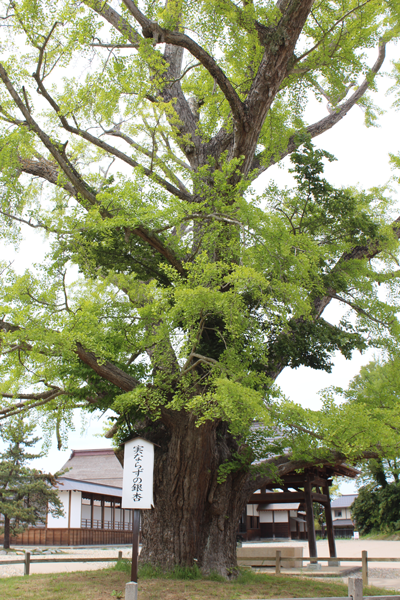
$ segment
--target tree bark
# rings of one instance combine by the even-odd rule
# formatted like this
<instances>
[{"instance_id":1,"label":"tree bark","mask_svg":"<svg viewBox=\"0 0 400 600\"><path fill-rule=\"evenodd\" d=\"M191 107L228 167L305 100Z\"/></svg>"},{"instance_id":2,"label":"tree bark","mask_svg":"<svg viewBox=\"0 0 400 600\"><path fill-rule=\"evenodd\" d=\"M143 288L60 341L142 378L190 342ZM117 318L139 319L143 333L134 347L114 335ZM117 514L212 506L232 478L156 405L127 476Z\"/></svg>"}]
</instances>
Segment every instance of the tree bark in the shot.
<instances>
[{"instance_id":1,"label":"tree bark","mask_svg":"<svg viewBox=\"0 0 400 600\"><path fill-rule=\"evenodd\" d=\"M225 577L235 576L237 566L236 559L236 537L239 519L249 494L245 489L249 474L244 468L228 475L225 481L218 483L218 467L232 458L232 452L239 448L223 425L209 422L197 428L194 416L177 412L171 418L170 427L164 430L164 440L158 436L155 455L154 492L154 509L142 512L142 548L140 559L142 563L149 563L169 570L176 565L191 566L197 564L203 573L217 572Z\"/></svg>"},{"instance_id":2,"label":"tree bark","mask_svg":"<svg viewBox=\"0 0 400 600\"><path fill-rule=\"evenodd\" d=\"M9 549L10 547L10 520L8 516L4 515L4 537L3 548L5 549Z\"/></svg>"}]
</instances>

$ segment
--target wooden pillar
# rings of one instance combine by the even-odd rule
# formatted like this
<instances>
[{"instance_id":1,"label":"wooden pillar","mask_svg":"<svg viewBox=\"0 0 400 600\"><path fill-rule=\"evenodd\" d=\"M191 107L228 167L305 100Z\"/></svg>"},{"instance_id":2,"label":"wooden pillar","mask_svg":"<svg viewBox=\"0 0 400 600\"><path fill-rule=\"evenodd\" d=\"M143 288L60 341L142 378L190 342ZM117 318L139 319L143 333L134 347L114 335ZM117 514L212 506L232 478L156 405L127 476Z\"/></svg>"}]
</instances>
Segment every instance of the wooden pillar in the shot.
<instances>
[{"instance_id":1,"label":"wooden pillar","mask_svg":"<svg viewBox=\"0 0 400 600\"><path fill-rule=\"evenodd\" d=\"M327 534L329 549L330 557L334 558L337 556L336 551L335 541L333 527L332 513L330 500L329 489L328 484L323 490L329 501L324 505L325 513L325 518L327 530ZM330 562L330 567L332 564Z\"/></svg>"},{"instance_id":2,"label":"wooden pillar","mask_svg":"<svg viewBox=\"0 0 400 600\"><path fill-rule=\"evenodd\" d=\"M122 501L121 503L122 519L122 529L125 530L125 509L122 508Z\"/></svg>"},{"instance_id":3,"label":"wooden pillar","mask_svg":"<svg viewBox=\"0 0 400 600\"><path fill-rule=\"evenodd\" d=\"M306 515L308 542L310 558L313 557L317 557L317 551L315 530L314 523L313 505L312 498L312 490L310 478L306 476L304 488L305 494ZM310 561L315 563L317 561Z\"/></svg>"},{"instance_id":4,"label":"wooden pillar","mask_svg":"<svg viewBox=\"0 0 400 600\"><path fill-rule=\"evenodd\" d=\"M112 501L112 528L114 531L115 527L115 501Z\"/></svg>"},{"instance_id":5,"label":"wooden pillar","mask_svg":"<svg viewBox=\"0 0 400 600\"><path fill-rule=\"evenodd\" d=\"M101 502L101 529L104 529L104 497L102 497Z\"/></svg>"},{"instance_id":6,"label":"wooden pillar","mask_svg":"<svg viewBox=\"0 0 400 600\"><path fill-rule=\"evenodd\" d=\"M91 523L90 528L93 529L94 527L94 503L93 494L91 494L90 503L90 511L91 515L90 517Z\"/></svg>"},{"instance_id":7,"label":"wooden pillar","mask_svg":"<svg viewBox=\"0 0 400 600\"><path fill-rule=\"evenodd\" d=\"M132 552L131 575L131 581L137 582L138 557L139 540L140 518L140 510L136 509L135 508L133 518L134 516L133 523L133 537Z\"/></svg>"}]
</instances>

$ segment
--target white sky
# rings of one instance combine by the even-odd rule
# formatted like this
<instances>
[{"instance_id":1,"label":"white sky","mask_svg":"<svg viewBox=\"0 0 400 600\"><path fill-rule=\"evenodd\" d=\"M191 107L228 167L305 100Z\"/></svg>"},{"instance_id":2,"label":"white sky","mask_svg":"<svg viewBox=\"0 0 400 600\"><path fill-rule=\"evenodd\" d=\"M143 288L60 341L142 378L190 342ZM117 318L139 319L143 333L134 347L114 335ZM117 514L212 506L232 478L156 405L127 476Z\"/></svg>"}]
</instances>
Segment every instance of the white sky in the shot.
<instances>
[{"instance_id":1,"label":"white sky","mask_svg":"<svg viewBox=\"0 0 400 600\"><path fill-rule=\"evenodd\" d=\"M400 140L397 133L400 129L400 114L390 107L394 97L388 97L385 93L392 83L387 77L378 81L380 92L374 95L375 102L387 111L379 120L379 128L365 128L363 111L356 106L339 124L313 141L315 145L334 154L338 160L326 165L325 176L329 182L337 186L357 185L367 188L387 183L393 175L389 163L389 152L397 154L400 150ZM285 394L305 406L316 409L319 405L318 391L330 385L345 387L363 365L373 358L372 352L362 356L356 351L351 361L347 361L340 355L336 356L334 367L331 374L303 367L294 370L286 369L276 381ZM72 449L110 447L112 442L101 437L104 419L91 416L82 432L78 415L75 432L71 432L69 439L69 449L61 452L56 449L55 439L48 456L39 460L37 467L55 472L66 462ZM15 255L14 251L0 246L2 258L7 260L14 258L14 268L20 272L34 262L41 262L45 249L45 244L42 237L37 235L27 237L27 241L21 244L19 252ZM274 166L264 175L260 185L266 184L270 179L274 179L279 185L290 185L291 179L284 168ZM308 116L311 123L327 115L325 103L319 104L315 103L310 107ZM385 68L389 71L390 63L398 54L396 47L389 47ZM351 493L354 489L354 483L341 485L341 493ZM329 309L323 314L329 321ZM372 56L371 65L376 59ZM287 158L283 165L289 164Z\"/></svg>"}]
</instances>

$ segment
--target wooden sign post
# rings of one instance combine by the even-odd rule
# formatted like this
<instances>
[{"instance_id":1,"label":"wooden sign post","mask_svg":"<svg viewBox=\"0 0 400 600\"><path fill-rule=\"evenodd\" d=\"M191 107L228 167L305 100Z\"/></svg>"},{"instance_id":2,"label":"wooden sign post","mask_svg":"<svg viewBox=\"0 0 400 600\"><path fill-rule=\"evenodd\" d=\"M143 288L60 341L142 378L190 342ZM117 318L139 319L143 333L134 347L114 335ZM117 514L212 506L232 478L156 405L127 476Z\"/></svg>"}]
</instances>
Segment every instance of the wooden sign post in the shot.
<instances>
[{"instance_id":1,"label":"wooden sign post","mask_svg":"<svg viewBox=\"0 0 400 600\"><path fill-rule=\"evenodd\" d=\"M140 511L142 509L152 509L153 500L154 445L143 438L137 437L125 443L124 450L124 460L123 479L122 506L123 509L127 508L134 509L133 518L132 566L131 569L131 582L126 584L126 591L125 596L126 600L137 600L137 578L138 558Z\"/></svg>"}]
</instances>

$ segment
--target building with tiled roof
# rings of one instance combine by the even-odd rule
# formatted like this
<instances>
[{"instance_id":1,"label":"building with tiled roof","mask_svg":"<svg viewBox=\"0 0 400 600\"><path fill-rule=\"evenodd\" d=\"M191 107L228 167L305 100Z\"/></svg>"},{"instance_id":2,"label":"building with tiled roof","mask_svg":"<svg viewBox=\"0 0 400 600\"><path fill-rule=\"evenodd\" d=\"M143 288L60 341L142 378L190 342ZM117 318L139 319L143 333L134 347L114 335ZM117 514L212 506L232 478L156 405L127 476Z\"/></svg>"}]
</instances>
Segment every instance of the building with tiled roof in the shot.
<instances>
[{"instance_id":1,"label":"building with tiled roof","mask_svg":"<svg viewBox=\"0 0 400 600\"><path fill-rule=\"evenodd\" d=\"M343 495L331 501L332 521L335 534L336 537L351 537L354 532L354 524L351 515L351 507L358 494L350 494L346 495Z\"/></svg>"},{"instance_id":2,"label":"building with tiled roof","mask_svg":"<svg viewBox=\"0 0 400 600\"><path fill-rule=\"evenodd\" d=\"M122 488L123 470L112 448L104 449L72 450L71 456L60 471L66 471L65 478L120 488Z\"/></svg>"},{"instance_id":3,"label":"building with tiled roof","mask_svg":"<svg viewBox=\"0 0 400 600\"><path fill-rule=\"evenodd\" d=\"M64 516L57 518L48 513L46 526L28 529L12 542L24 545L90 545L123 544L130 543L132 539L132 510L121 508L123 469L112 448L108 449L72 450L70 457L60 471L64 474L57 479L58 493L64 509Z\"/></svg>"}]
</instances>

